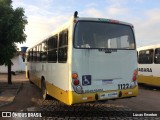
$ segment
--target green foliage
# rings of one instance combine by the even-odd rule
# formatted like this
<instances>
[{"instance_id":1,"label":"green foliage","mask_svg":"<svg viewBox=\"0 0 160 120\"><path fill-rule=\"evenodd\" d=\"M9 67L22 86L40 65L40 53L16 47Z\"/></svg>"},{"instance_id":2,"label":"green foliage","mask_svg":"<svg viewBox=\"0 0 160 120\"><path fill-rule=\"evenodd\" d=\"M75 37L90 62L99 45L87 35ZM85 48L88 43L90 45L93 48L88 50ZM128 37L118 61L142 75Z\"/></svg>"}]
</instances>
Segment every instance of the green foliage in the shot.
<instances>
[{"instance_id":1,"label":"green foliage","mask_svg":"<svg viewBox=\"0 0 160 120\"><path fill-rule=\"evenodd\" d=\"M25 42L26 38L26 36L24 32L25 30L25 25L27 24L27 20L25 15L24 14L24 10L23 8L19 8L13 9L12 4L11 6L12 2L11 0L0 0L0 65L4 65L2 64L8 65L9 60L13 58L17 51L17 48L16 43L21 43Z\"/></svg>"}]
</instances>

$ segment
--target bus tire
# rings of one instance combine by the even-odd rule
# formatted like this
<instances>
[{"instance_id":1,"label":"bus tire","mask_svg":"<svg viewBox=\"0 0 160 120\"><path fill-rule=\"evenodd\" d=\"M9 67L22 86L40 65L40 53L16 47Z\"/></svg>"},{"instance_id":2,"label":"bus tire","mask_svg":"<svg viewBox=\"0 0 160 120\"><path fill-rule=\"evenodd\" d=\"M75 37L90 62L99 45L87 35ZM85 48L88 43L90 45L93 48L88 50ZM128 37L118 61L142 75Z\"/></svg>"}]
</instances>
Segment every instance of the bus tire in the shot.
<instances>
[{"instance_id":1,"label":"bus tire","mask_svg":"<svg viewBox=\"0 0 160 120\"><path fill-rule=\"evenodd\" d=\"M47 98L47 94L46 85L44 77L42 77L41 80L41 84L42 96L45 101Z\"/></svg>"}]
</instances>

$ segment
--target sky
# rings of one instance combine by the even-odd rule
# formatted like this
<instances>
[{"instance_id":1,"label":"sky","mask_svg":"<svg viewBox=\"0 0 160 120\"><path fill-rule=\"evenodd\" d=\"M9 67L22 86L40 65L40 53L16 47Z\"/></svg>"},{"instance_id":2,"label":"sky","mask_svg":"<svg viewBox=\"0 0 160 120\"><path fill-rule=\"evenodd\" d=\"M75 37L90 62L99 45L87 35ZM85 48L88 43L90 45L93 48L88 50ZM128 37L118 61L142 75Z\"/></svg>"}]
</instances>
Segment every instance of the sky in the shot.
<instances>
[{"instance_id":1,"label":"sky","mask_svg":"<svg viewBox=\"0 0 160 120\"><path fill-rule=\"evenodd\" d=\"M160 44L160 0L11 0L13 1L12 6L13 4L13 8L22 7L25 9L25 14L27 18L28 22L28 23L25 28L25 33L27 36L26 42L22 44L18 44L18 47L27 46L27 47L31 47L40 42L48 36L57 28L67 22L74 13L76 11L78 11L78 16L81 17L90 17L105 18L118 20L127 22L132 23L134 27L137 47L149 45Z\"/></svg>"}]
</instances>

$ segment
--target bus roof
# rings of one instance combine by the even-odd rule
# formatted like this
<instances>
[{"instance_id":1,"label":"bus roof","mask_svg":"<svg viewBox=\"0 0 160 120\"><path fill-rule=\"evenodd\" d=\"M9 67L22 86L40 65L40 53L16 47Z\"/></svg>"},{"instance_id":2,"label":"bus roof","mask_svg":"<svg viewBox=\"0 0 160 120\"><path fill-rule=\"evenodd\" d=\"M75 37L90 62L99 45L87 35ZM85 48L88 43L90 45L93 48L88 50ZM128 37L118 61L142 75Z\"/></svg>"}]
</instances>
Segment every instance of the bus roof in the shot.
<instances>
[{"instance_id":1,"label":"bus roof","mask_svg":"<svg viewBox=\"0 0 160 120\"><path fill-rule=\"evenodd\" d=\"M79 17L75 18L75 20L79 20L90 21L105 22L112 23L114 23L117 24L115 23L120 24L128 25L133 27L134 26L130 23L117 20L104 18L97 18L83 17Z\"/></svg>"}]
</instances>

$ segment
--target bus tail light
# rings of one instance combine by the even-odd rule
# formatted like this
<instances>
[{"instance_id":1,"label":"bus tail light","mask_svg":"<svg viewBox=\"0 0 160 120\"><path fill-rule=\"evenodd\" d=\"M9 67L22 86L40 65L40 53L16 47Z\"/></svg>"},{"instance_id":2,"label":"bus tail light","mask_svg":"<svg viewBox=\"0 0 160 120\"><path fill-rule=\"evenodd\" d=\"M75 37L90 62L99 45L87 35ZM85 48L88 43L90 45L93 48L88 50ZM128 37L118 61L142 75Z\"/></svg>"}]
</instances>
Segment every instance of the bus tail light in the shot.
<instances>
[{"instance_id":1,"label":"bus tail light","mask_svg":"<svg viewBox=\"0 0 160 120\"><path fill-rule=\"evenodd\" d=\"M75 84L73 85L78 85L79 84L79 80L77 79L76 80L75 79L73 83Z\"/></svg>"},{"instance_id":2,"label":"bus tail light","mask_svg":"<svg viewBox=\"0 0 160 120\"><path fill-rule=\"evenodd\" d=\"M135 81L137 80L137 77L135 76L133 76L132 80Z\"/></svg>"},{"instance_id":3,"label":"bus tail light","mask_svg":"<svg viewBox=\"0 0 160 120\"><path fill-rule=\"evenodd\" d=\"M73 82L72 86L75 92L79 94L82 94L83 92L83 90L79 80L78 75L76 72L73 72L72 75L72 84Z\"/></svg>"},{"instance_id":4,"label":"bus tail light","mask_svg":"<svg viewBox=\"0 0 160 120\"><path fill-rule=\"evenodd\" d=\"M135 81L137 80L138 72L139 71L135 70L134 71L133 75L132 80Z\"/></svg>"},{"instance_id":5,"label":"bus tail light","mask_svg":"<svg viewBox=\"0 0 160 120\"><path fill-rule=\"evenodd\" d=\"M139 71L135 70L134 71L132 79L132 82L130 84L130 88L135 88L133 87L137 86L137 82L138 72Z\"/></svg>"},{"instance_id":6,"label":"bus tail light","mask_svg":"<svg viewBox=\"0 0 160 120\"><path fill-rule=\"evenodd\" d=\"M72 79L77 79L78 78L78 74L77 73L73 73L72 75Z\"/></svg>"},{"instance_id":7,"label":"bus tail light","mask_svg":"<svg viewBox=\"0 0 160 120\"><path fill-rule=\"evenodd\" d=\"M112 19L108 20L109 22L114 23L119 23L119 21L117 20L110 20Z\"/></svg>"}]
</instances>

